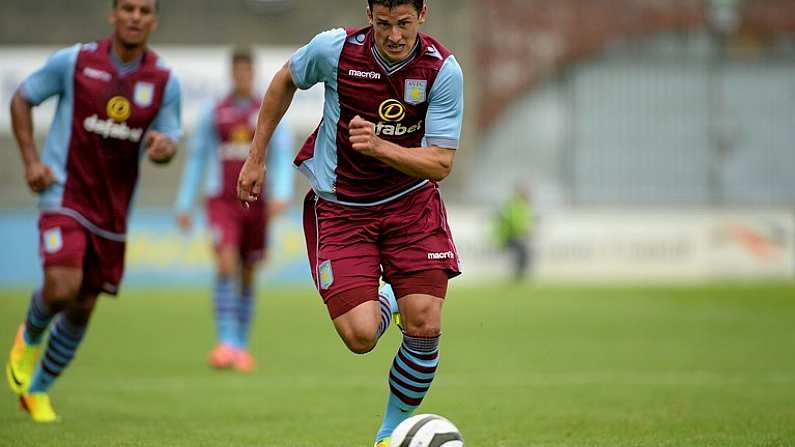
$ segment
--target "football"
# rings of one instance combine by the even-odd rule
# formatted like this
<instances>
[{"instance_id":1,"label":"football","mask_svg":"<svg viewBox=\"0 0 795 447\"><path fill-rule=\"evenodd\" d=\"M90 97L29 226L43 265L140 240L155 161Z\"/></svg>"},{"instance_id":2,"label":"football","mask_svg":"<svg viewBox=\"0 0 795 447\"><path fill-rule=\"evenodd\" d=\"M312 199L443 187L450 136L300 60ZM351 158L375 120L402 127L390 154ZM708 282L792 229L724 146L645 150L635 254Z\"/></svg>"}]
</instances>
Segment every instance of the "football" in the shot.
<instances>
[{"instance_id":1,"label":"football","mask_svg":"<svg viewBox=\"0 0 795 447\"><path fill-rule=\"evenodd\" d=\"M392 433L390 441L390 447L463 447L464 444L463 439L457 427L447 419L438 415L428 414L421 414L410 417L398 425Z\"/></svg>"}]
</instances>

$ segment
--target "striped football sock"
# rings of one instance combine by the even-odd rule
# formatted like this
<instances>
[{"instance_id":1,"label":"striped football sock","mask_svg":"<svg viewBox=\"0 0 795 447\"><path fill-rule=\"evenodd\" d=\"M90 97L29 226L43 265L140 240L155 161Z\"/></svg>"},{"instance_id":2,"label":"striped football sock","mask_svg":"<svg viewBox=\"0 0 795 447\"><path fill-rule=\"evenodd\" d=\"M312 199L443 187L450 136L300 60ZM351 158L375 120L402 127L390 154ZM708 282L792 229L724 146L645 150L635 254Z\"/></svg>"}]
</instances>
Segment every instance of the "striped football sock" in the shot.
<instances>
[{"instance_id":1,"label":"striped football sock","mask_svg":"<svg viewBox=\"0 0 795 447\"><path fill-rule=\"evenodd\" d=\"M216 280L214 291L214 300L215 320L219 342L231 346L235 346L237 341L237 300L234 283L231 279L218 276Z\"/></svg>"},{"instance_id":2,"label":"striped football sock","mask_svg":"<svg viewBox=\"0 0 795 447\"><path fill-rule=\"evenodd\" d=\"M380 338L385 333L389 326L392 318L392 313L398 310L396 298L390 284L386 283L380 287L378 294L378 299L380 307L380 322L376 337Z\"/></svg>"},{"instance_id":3,"label":"striped football sock","mask_svg":"<svg viewBox=\"0 0 795 447\"><path fill-rule=\"evenodd\" d=\"M46 393L55 381L71 362L83 338L86 328L85 326L77 326L69 322L62 313L56 320L49 337L46 349L39 362L28 392L30 393L41 392Z\"/></svg>"},{"instance_id":4,"label":"striped football sock","mask_svg":"<svg viewBox=\"0 0 795 447\"><path fill-rule=\"evenodd\" d=\"M253 315L255 308L254 295L252 289L243 289L241 292L237 309L237 340L236 347L244 349L248 346L248 342Z\"/></svg>"},{"instance_id":5,"label":"striped football sock","mask_svg":"<svg viewBox=\"0 0 795 447\"><path fill-rule=\"evenodd\" d=\"M439 336L431 337L414 337L404 334L403 341L397 354L393 361L389 374L389 384L390 392L384 417L382 424L376 436L376 441L389 437L398 424L412 415L413 411L419 406L429 389L435 374L439 360Z\"/></svg>"},{"instance_id":6,"label":"striped football sock","mask_svg":"<svg viewBox=\"0 0 795 447\"><path fill-rule=\"evenodd\" d=\"M25 323L24 337L25 341L28 345L37 345L41 343L45 332L56 313L52 311L43 298L42 292L40 289L33 292L30 303Z\"/></svg>"}]
</instances>

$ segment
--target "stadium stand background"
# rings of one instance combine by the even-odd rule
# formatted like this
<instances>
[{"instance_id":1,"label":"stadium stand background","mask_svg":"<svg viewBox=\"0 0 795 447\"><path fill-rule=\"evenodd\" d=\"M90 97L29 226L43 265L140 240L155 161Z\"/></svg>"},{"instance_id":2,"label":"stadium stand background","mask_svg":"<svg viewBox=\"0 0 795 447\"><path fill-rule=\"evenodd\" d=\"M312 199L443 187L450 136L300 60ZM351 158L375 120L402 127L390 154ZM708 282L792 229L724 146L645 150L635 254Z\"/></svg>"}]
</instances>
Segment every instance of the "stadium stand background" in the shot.
<instances>
[{"instance_id":1,"label":"stadium stand background","mask_svg":"<svg viewBox=\"0 0 795 447\"><path fill-rule=\"evenodd\" d=\"M489 0L480 2L433 0L427 29L454 49L466 72L468 99L464 146L445 191L453 200L475 199L487 204L506 194L517 179L530 179L539 198L557 204L795 204L795 176L788 175L794 165L795 117L795 3L784 0L669 0L612 0L604 2L577 0ZM161 2L161 25L152 44L219 45L300 45L320 30L341 24L362 24L365 1L317 2L310 0L241 0L225 2L176 0ZM59 45L90 40L107 33L106 16L110 2L79 0L67 2L7 0L0 5L0 45ZM0 141L0 207L25 207L32 202L22 185L16 151L7 134ZM166 169L146 168L138 202L145 206L168 206L166 191L174 189L182 158Z\"/></svg>"},{"instance_id":2,"label":"stadium stand background","mask_svg":"<svg viewBox=\"0 0 795 447\"><path fill-rule=\"evenodd\" d=\"M499 274L508 267L500 263L488 233L492 212L519 181L529 184L541 218L536 237L539 276L558 278L636 278L795 277L795 103L795 1L782 0L429 0L431 15L426 29L454 50L465 72L466 106L463 141L454 172L442 185L462 258L467 262L467 278ZM161 1L161 28L154 36L153 45L277 45L290 48L303 44L318 31L341 25L364 25L365 0L318 2L309 0ZM0 5L0 45L60 46L108 34L105 17L111 0L58 2L7 0ZM185 156L181 157L164 169L145 162L137 202L139 208L157 210L159 227L147 224L130 252L152 254L131 258L131 274L166 256L177 269L194 257L176 236L170 211ZM17 149L7 132L0 132L0 208L33 211L33 197L24 186ZM290 265L298 279L305 266L296 208L293 222L276 238L287 245ZM295 204L307 188L298 175Z\"/></svg>"}]
</instances>

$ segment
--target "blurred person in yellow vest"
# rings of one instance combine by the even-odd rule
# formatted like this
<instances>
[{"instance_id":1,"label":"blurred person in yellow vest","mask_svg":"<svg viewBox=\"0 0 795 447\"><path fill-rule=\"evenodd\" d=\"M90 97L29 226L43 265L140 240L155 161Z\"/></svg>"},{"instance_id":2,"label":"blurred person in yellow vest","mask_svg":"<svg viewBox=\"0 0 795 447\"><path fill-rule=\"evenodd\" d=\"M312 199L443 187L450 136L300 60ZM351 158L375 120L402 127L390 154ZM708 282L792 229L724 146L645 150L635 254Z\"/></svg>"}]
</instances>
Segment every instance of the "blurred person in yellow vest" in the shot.
<instances>
[{"instance_id":1,"label":"blurred person in yellow vest","mask_svg":"<svg viewBox=\"0 0 795 447\"><path fill-rule=\"evenodd\" d=\"M497 212L495 226L496 236L501 248L513 256L513 273L516 280L524 279L531 267L532 257L531 244L535 221L535 215L527 186L521 183L517 183L511 196Z\"/></svg>"}]
</instances>

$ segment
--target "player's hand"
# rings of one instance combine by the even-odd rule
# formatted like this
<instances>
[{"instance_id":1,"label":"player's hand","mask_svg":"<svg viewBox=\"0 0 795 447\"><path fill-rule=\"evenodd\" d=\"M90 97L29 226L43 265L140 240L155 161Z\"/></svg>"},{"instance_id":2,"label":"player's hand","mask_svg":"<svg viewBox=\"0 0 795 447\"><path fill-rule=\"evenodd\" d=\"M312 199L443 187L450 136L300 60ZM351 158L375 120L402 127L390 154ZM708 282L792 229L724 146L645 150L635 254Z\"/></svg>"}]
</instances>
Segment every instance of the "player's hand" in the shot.
<instances>
[{"instance_id":1,"label":"player's hand","mask_svg":"<svg viewBox=\"0 0 795 447\"><path fill-rule=\"evenodd\" d=\"M53 174L49 167L44 164L40 161L36 161L25 167L25 179L30 189L35 193L39 193L45 190L55 179Z\"/></svg>"},{"instance_id":2,"label":"player's hand","mask_svg":"<svg viewBox=\"0 0 795 447\"><path fill-rule=\"evenodd\" d=\"M257 159L249 155L239 173L237 185L238 198L243 206L248 208L250 204L257 201L261 193L266 171L265 161Z\"/></svg>"},{"instance_id":3,"label":"player's hand","mask_svg":"<svg viewBox=\"0 0 795 447\"><path fill-rule=\"evenodd\" d=\"M176 144L167 136L159 132L153 131L149 131L145 137L144 144L146 148L148 158L153 162L159 164L169 163L176 153Z\"/></svg>"},{"instance_id":4,"label":"player's hand","mask_svg":"<svg viewBox=\"0 0 795 447\"><path fill-rule=\"evenodd\" d=\"M353 149L362 154L374 157L378 154L378 147L381 141L379 137L375 135L375 125L357 115L349 122L349 139Z\"/></svg>"},{"instance_id":5,"label":"player's hand","mask_svg":"<svg viewBox=\"0 0 795 447\"><path fill-rule=\"evenodd\" d=\"M288 205L287 201L279 200L271 200L268 205L267 212L268 217L272 218L276 217L281 214L287 209Z\"/></svg>"},{"instance_id":6,"label":"player's hand","mask_svg":"<svg viewBox=\"0 0 795 447\"><path fill-rule=\"evenodd\" d=\"M184 233L188 233L192 227L192 216L188 213L182 212L177 214L176 218L178 226Z\"/></svg>"}]
</instances>

